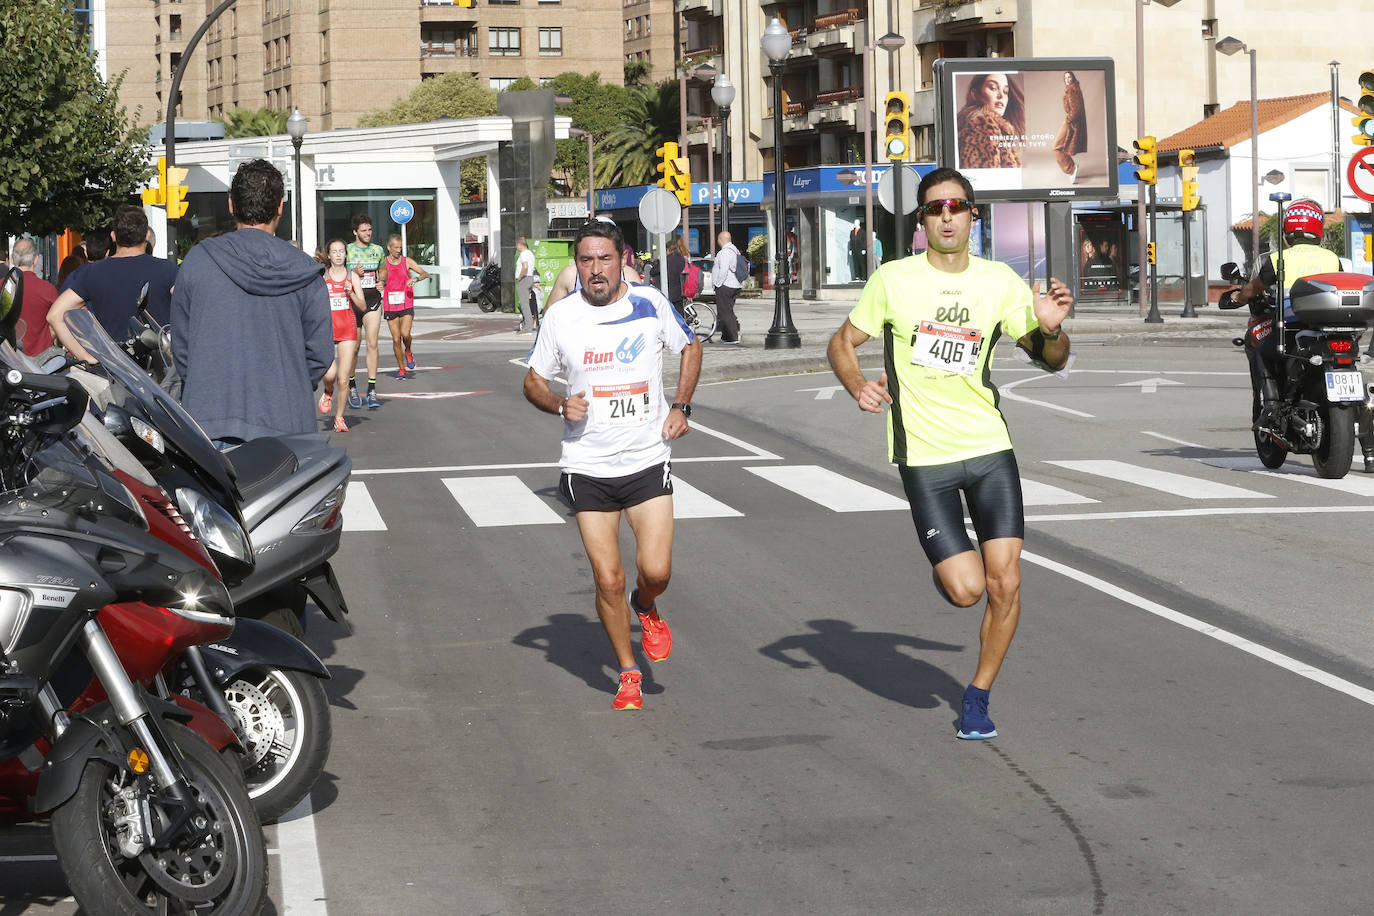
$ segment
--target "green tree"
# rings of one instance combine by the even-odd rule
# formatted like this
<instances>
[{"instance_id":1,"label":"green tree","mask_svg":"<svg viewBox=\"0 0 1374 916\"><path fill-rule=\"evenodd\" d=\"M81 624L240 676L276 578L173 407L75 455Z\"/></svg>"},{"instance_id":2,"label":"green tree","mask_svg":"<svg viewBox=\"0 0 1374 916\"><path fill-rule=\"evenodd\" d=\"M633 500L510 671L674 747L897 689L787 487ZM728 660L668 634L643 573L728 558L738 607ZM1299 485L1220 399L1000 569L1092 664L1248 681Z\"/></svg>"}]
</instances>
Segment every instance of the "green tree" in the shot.
<instances>
[{"instance_id":1,"label":"green tree","mask_svg":"<svg viewBox=\"0 0 1374 916\"><path fill-rule=\"evenodd\" d=\"M635 108L635 92L624 87L601 82L599 73L586 74L565 72L549 80L545 87L572 100L557 113L571 117L573 126L592 134L595 155L600 157L599 142L618 125L630 117ZM586 138L573 137L558 142L551 181L553 194L573 196L585 195L588 185ZM509 88L539 88L530 83L527 87L519 80Z\"/></svg>"},{"instance_id":2,"label":"green tree","mask_svg":"<svg viewBox=\"0 0 1374 916\"><path fill-rule=\"evenodd\" d=\"M359 120L359 127L373 127L426 122L447 118L458 119L497 115L496 92L471 73L449 73L420 83L408 96L398 100L388 108L370 112ZM466 199L483 196L485 192L485 162L479 159L468 159L461 164L461 194Z\"/></svg>"},{"instance_id":3,"label":"green tree","mask_svg":"<svg viewBox=\"0 0 1374 916\"><path fill-rule=\"evenodd\" d=\"M220 120L225 126L227 138L285 135L287 128L288 112L281 110L274 110L263 107L256 109L235 109L229 112Z\"/></svg>"},{"instance_id":4,"label":"green tree","mask_svg":"<svg viewBox=\"0 0 1374 916\"><path fill-rule=\"evenodd\" d=\"M39 236L67 228L87 230L107 223L114 208L134 195L152 173L146 149L146 129L139 129L118 99L119 79L107 84L100 78L85 38L77 35L71 11L63 0L0 0L0 147L0 234L22 229Z\"/></svg>"},{"instance_id":5,"label":"green tree","mask_svg":"<svg viewBox=\"0 0 1374 916\"><path fill-rule=\"evenodd\" d=\"M655 150L665 142L676 140L679 128L678 85L676 80L671 79L643 89L631 90L628 111L601 139L597 146L596 179L599 187L649 184L657 181Z\"/></svg>"}]
</instances>

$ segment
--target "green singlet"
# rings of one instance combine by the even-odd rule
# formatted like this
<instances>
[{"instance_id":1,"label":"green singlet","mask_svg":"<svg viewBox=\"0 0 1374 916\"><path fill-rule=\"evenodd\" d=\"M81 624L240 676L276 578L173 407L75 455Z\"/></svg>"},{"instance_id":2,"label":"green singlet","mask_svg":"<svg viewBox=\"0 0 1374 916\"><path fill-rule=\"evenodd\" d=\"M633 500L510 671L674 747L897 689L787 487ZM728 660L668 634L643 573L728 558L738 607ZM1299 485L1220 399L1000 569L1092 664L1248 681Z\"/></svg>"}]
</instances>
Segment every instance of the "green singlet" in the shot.
<instances>
[{"instance_id":1,"label":"green singlet","mask_svg":"<svg viewBox=\"0 0 1374 916\"><path fill-rule=\"evenodd\" d=\"M970 256L968 268L957 275L932 268L925 253L883 264L869 279L848 321L861 332L883 339L885 367L893 403L888 415L889 457L895 464L913 466L945 464L1011 449L1010 437L998 404L998 393L990 378L990 357L1002 333L1018 340L1039 326L1032 305L1033 293L1027 283L1005 264Z\"/></svg>"}]
</instances>

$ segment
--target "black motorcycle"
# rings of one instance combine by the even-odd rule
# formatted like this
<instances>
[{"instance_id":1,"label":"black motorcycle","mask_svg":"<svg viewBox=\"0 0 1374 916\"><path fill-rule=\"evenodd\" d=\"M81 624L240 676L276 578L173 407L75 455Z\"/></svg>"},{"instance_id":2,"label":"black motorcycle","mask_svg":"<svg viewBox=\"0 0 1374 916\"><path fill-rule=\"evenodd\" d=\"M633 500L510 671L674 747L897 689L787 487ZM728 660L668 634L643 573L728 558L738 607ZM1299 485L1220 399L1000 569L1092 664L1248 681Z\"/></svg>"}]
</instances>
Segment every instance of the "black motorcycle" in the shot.
<instances>
[{"instance_id":1,"label":"black motorcycle","mask_svg":"<svg viewBox=\"0 0 1374 916\"><path fill-rule=\"evenodd\" d=\"M484 266L479 274L472 282L473 288L469 296L483 312L493 312L501 309L501 272L499 263L491 261Z\"/></svg>"},{"instance_id":2,"label":"black motorcycle","mask_svg":"<svg viewBox=\"0 0 1374 916\"><path fill-rule=\"evenodd\" d=\"M1292 283L1285 309L1280 311L1271 288L1249 302L1252 315L1244 336L1232 342L1247 349L1252 375L1252 419L1256 451L1265 468L1280 468L1289 453L1312 455L1315 471L1323 478L1338 479L1350 472L1357 423L1367 422L1368 388L1359 365L1361 335L1374 315L1374 280L1369 275L1339 272L1307 276ZM1222 265L1222 277L1239 285L1245 280L1235 262ZM1218 304L1223 310L1242 307L1228 290ZM1270 379L1262 369L1267 359ZM1274 286L1282 288L1282 275Z\"/></svg>"}]
</instances>

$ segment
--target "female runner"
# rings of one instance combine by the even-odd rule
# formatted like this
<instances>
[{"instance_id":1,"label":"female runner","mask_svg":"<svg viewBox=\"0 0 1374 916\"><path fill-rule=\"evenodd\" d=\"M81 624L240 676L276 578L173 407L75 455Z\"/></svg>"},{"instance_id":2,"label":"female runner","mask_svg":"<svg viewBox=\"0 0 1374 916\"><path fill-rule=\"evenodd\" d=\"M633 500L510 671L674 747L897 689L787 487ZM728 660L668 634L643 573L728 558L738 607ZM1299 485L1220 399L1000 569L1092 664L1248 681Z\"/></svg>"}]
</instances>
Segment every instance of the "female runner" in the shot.
<instances>
[{"instance_id":1,"label":"female runner","mask_svg":"<svg viewBox=\"0 0 1374 916\"><path fill-rule=\"evenodd\" d=\"M318 404L320 412L327 416L333 411L335 432L347 432L348 427L343 417L346 398L340 397L335 404L333 396L336 383L342 367L355 367L359 346L357 317L366 309L356 274L345 267L346 246L342 238L329 241L327 251L328 263L324 275L329 295L334 339L336 346L336 358L325 375Z\"/></svg>"}]
</instances>

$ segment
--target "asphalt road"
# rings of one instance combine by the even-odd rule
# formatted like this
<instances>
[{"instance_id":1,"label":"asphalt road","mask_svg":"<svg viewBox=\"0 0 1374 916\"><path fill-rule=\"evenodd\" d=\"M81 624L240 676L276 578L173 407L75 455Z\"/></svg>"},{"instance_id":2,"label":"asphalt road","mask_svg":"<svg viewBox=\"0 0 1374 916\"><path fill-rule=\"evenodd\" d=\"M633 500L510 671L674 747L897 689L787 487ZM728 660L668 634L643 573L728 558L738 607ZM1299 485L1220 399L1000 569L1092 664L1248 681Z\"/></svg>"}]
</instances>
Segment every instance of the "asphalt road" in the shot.
<instances>
[{"instance_id":1,"label":"asphalt road","mask_svg":"<svg viewBox=\"0 0 1374 916\"><path fill-rule=\"evenodd\" d=\"M336 745L312 815L273 829L277 912L370 916L382 912L541 914L640 911L680 914L1065 913L1356 913L1368 911L1374 636L1369 632L1366 539L1374 479L1355 472L1338 490L1314 483L1308 459L1292 458L1286 474L1262 475L1251 450L1244 360L1230 347L1081 347L1074 373L1058 380L999 357L996 374L1028 489L1022 627L993 694L994 742L955 741L955 704L974 667L980 609L955 610L936 598L885 450L881 420L861 415L825 373L703 385L695 399L697 428L675 451L678 519L673 583L659 604L677 639L671 660L646 665L645 711L612 713L612 657L593 610L591 581L575 526L556 496L558 423L520 398L522 345L431 339L418 351L426 371L406 385L383 378L384 408L349 414L355 475L338 569L358 631L348 638L317 616L308 637L331 665ZM71 911L53 867L3 864L0 913ZM0 855L42 847L41 830L0 836ZM318 887L301 878L317 849Z\"/></svg>"}]
</instances>

